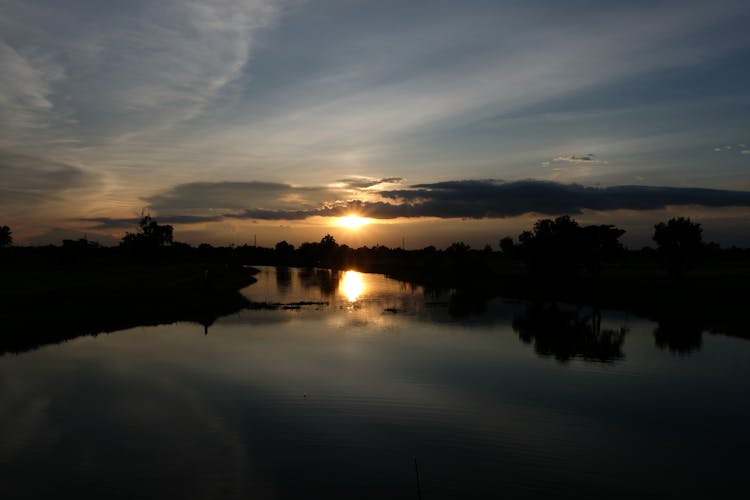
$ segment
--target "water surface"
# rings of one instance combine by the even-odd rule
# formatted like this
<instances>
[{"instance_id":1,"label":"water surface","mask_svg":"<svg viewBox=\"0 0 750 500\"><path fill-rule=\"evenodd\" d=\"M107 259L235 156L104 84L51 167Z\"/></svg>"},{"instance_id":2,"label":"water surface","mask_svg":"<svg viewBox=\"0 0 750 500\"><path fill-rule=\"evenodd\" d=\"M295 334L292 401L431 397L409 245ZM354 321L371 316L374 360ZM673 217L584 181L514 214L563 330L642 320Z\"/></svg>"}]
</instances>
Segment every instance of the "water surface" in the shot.
<instances>
[{"instance_id":1,"label":"water surface","mask_svg":"<svg viewBox=\"0 0 750 500\"><path fill-rule=\"evenodd\" d=\"M262 268L258 282L242 292L259 307L224 317L209 327L188 323L139 328L51 345L24 354L0 356L0 497L13 498L417 498L416 460L422 498L699 498L725 495L745 487L749 445L750 342L707 333L686 338L665 335L655 323L622 313L593 311L584 307L473 300L471 295L426 290L377 275L309 270Z\"/></svg>"}]
</instances>

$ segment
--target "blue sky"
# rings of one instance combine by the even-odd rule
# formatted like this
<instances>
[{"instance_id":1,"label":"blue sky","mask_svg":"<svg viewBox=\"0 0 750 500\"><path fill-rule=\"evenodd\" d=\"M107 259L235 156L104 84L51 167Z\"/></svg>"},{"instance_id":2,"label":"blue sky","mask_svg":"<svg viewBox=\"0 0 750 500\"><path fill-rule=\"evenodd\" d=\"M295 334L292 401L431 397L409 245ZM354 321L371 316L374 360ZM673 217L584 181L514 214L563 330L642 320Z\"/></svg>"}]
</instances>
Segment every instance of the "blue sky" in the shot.
<instances>
[{"instance_id":1,"label":"blue sky","mask_svg":"<svg viewBox=\"0 0 750 500\"><path fill-rule=\"evenodd\" d=\"M478 245L511 234L561 206L584 221L616 223L627 229L634 243L646 242L652 224L674 215L689 215L703 222L708 235L726 244L750 244L750 208L737 191L750 191L750 37L747 33L750 5L739 1L488 1L244 0L82 1L0 0L0 222L10 225L20 242L47 242L85 234L109 243L122 235L124 225L145 209L163 220L175 222L178 240L245 243L259 233L268 241L318 239L329 230L352 244L397 244L405 232L415 244L446 244L459 237ZM688 188L677 204L627 204L551 205L527 196L522 214L470 208L474 191L465 190L467 211L414 209L423 199L438 207L445 194L424 185L469 180L495 186L521 186L527 180L546 181L553 187L574 183L593 188L645 186L715 189L709 204ZM362 207L380 222L354 235L336 227L325 207ZM422 196L391 197L422 184ZM377 203L402 206L376 211Z\"/></svg>"}]
</instances>

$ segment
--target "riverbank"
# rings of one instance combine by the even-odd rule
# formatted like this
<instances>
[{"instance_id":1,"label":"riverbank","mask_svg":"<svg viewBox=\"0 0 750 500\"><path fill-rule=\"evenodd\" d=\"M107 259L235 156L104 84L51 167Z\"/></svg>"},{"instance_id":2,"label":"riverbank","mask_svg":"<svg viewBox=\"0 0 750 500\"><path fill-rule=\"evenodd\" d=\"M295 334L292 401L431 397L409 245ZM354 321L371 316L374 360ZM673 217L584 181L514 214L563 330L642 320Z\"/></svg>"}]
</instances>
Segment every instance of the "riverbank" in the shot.
<instances>
[{"instance_id":1,"label":"riverbank","mask_svg":"<svg viewBox=\"0 0 750 500\"><path fill-rule=\"evenodd\" d=\"M367 272L381 272L393 278L433 288L451 288L467 306L496 297L541 302L562 302L606 309L620 310L651 319L678 336L683 332L686 337L694 336L695 332L708 331L750 339L746 310L750 287L750 265L744 262L726 263L708 263L700 267L688 270L680 276L672 276L659 267L640 264L634 265L613 265L605 267L595 276L584 271L542 275L528 272L520 261L496 261L474 262L468 265L445 265L440 268L398 266L391 269L374 266L361 266L360 270Z\"/></svg>"},{"instance_id":2,"label":"riverbank","mask_svg":"<svg viewBox=\"0 0 750 500\"><path fill-rule=\"evenodd\" d=\"M6 268L0 286L0 322L3 326L0 336L0 353L25 351L44 344L61 342L82 335L95 335L134 327L186 321L198 323L207 328L218 318L246 307L248 303L238 290L255 282L255 269L237 265L183 263L175 264L151 263L114 266L102 264L30 268Z\"/></svg>"},{"instance_id":3,"label":"riverbank","mask_svg":"<svg viewBox=\"0 0 750 500\"><path fill-rule=\"evenodd\" d=\"M479 313L490 298L498 297L536 302L560 302L629 312L656 321L663 333L673 338L693 338L705 331L749 338L745 310L750 282L750 265L744 261L707 263L678 277L670 275L661 267L640 261L603 265L596 277L582 268L574 272L543 274L529 272L522 261L481 253L462 259L436 258L409 251L384 259L353 259L344 267L384 275L430 288L454 290L452 308L458 315ZM198 323L207 328L219 317L252 306L237 290L254 282L254 269L239 265L236 258L226 263L216 259L208 263L193 261L107 264L106 259L92 264L6 267L0 289L0 353L24 351L44 344L63 341L81 335L93 335L140 326L187 321ZM267 264L260 259L255 264Z\"/></svg>"}]
</instances>

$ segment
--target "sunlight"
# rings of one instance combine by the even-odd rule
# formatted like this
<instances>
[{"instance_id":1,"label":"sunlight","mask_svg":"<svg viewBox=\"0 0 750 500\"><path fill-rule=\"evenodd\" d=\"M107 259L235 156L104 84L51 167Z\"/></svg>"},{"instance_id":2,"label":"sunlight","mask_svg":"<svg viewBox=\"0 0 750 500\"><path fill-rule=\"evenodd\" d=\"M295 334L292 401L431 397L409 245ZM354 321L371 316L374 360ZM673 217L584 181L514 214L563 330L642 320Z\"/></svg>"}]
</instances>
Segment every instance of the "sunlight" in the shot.
<instances>
[{"instance_id":1,"label":"sunlight","mask_svg":"<svg viewBox=\"0 0 750 500\"><path fill-rule=\"evenodd\" d=\"M350 214L345 216L339 217L337 222L339 226L344 227L350 229L356 229L361 227L369 223L369 219L359 216L355 214Z\"/></svg>"},{"instance_id":2,"label":"sunlight","mask_svg":"<svg viewBox=\"0 0 750 500\"><path fill-rule=\"evenodd\" d=\"M355 302L362 294L365 288L364 282L362 276L362 274L356 271L346 271L341 279L339 287L339 291L346 297L349 302Z\"/></svg>"}]
</instances>

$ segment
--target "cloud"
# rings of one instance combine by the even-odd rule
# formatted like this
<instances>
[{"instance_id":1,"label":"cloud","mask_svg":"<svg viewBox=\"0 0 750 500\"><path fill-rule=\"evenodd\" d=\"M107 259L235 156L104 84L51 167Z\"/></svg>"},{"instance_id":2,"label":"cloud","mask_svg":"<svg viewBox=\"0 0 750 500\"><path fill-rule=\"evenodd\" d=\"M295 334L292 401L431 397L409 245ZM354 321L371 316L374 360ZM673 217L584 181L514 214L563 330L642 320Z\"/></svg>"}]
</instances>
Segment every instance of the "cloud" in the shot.
<instances>
[{"instance_id":1,"label":"cloud","mask_svg":"<svg viewBox=\"0 0 750 500\"><path fill-rule=\"evenodd\" d=\"M404 179L400 177L390 177L377 179L366 177L359 176L355 177L350 177L336 181L345 187L352 189L366 189L383 184L389 184L400 183Z\"/></svg>"},{"instance_id":2,"label":"cloud","mask_svg":"<svg viewBox=\"0 0 750 500\"><path fill-rule=\"evenodd\" d=\"M0 30L13 46L0 40L0 126L11 129L50 126L52 112L60 113L68 107L83 126L75 130L84 139L99 144L102 135L128 142L138 137L151 139L154 130L165 130L198 116L237 79L241 77L255 47L257 32L273 22L278 12L277 0L163 0L157 3L129 1L115 8L105 3L92 3L82 10L50 2L46 4L23 2L8 5L0 15Z\"/></svg>"},{"instance_id":3,"label":"cloud","mask_svg":"<svg viewBox=\"0 0 750 500\"><path fill-rule=\"evenodd\" d=\"M300 65L295 78L284 81L277 87L259 89L264 100L249 107L252 120L232 119L225 128L196 140L212 143L214 149L245 151L277 158L309 159L314 154L329 163L340 162L342 150L367 156L402 147L414 147L415 136L423 138L476 124L517 113L561 99L674 67L694 68L695 59L706 60L728 50L722 37L705 40L696 35L723 23L742 7L710 9L696 1L651 6L645 23L643 7L602 5L575 10L570 23L558 23L554 1L543 8L505 5L492 7L488 1L486 8L477 9L458 6L421 12L418 19L388 15L387 30L378 30L378 18L364 25L337 12L315 40L304 40L304 53L312 55L308 65ZM300 40L291 34L292 47L282 46L278 52L292 64L299 60ZM400 171L413 177L416 171L407 166Z\"/></svg>"},{"instance_id":4,"label":"cloud","mask_svg":"<svg viewBox=\"0 0 750 500\"><path fill-rule=\"evenodd\" d=\"M561 164L584 165L601 165L609 163L592 153L586 153L588 154L576 155L558 156L549 161L542 162L542 166L549 166L552 164Z\"/></svg>"},{"instance_id":5,"label":"cloud","mask_svg":"<svg viewBox=\"0 0 750 500\"><path fill-rule=\"evenodd\" d=\"M78 221L86 223L94 223L88 229L95 230L136 230L140 219L139 217L125 218L95 217L77 219ZM222 220L224 216L198 216L176 215L169 215L165 216L156 217L158 223L163 224L189 224L215 222Z\"/></svg>"},{"instance_id":6,"label":"cloud","mask_svg":"<svg viewBox=\"0 0 750 500\"><path fill-rule=\"evenodd\" d=\"M727 145L716 147L714 148L714 152L739 151L739 154L746 155L750 154L750 150L746 149L747 148L746 144L741 143L734 145Z\"/></svg>"},{"instance_id":7,"label":"cloud","mask_svg":"<svg viewBox=\"0 0 750 500\"><path fill-rule=\"evenodd\" d=\"M414 185L415 189L384 191L379 194L394 202L373 202L354 200L327 205L313 210L272 211L262 210L247 210L232 217L268 220L285 219L298 220L313 216L340 216L353 212L369 217L380 219L427 217L450 218L501 218L533 213L550 215L563 214L578 214L585 210L607 211L620 209L639 210L661 209L673 205L699 205L713 207L750 206L750 192L706 189L638 186L618 186L602 188L542 181L522 181L505 183L493 181L452 181L439 183Z\"/></svg>"},{"instance_id":8,"label":"cloud","mask_svg":"<svg viewBox=\"0 0 750 500\"><path fill-rule=\"evenodd\" d=\"M99 176L95 174L74 166L41 158L19 154L8 151L0 150L0 206L19 208L30 207L59 199L67 191L86 187L90 187L98 182Z\"/></svg>"},{"instance_id":9,"label":"cloud","mask_svg":"<svg viewBox=\"0 0 750 500\"><path fill-rule=\"evenodd\" d=\"M579 214L585 210L606 211L622 209L633 210L655 210L677 205L696 205L710 207L750 206L750 192L712 189L630 185L606 187L596 187L535 180L506 182L495 180L457 180L413 185L403 189L378 191L381 200L373 201L358 199L324 199L335 192L320 188L293 187L287 184L254 182L240 183L199 183L178 186L166 194L153 197L160 210L157 216L160 223L179 224L214 222L224 219L277 220L302 220L313 216L332 217L354 213L378 219L433 217L442 218L505 218L531 213L548 215ZM82 221L98 223L94 229L135 227L136 219L87 218ZM209 206L213 207L219 196L230 194L233 203L223 202L222 206L232 205L232 211L206 213ZM302 204L284 200L274 205L269 201L290 193L302 193L307 197ZM192 209L194 214L172 214L160 211L167 209ZM265 207L249 193L261 194L269 205ZM205 195L216 199L200 200ZM202 213L194 209L204 208Z\"/></svg>"},{"instance_id":10,"label":"cloud","mask_svg":"<svg viewBox=\"0 0 750 500\"><path fill-rule=\"evenodd\" d=\"M207 162L225 178L233 178L240 167L257 172L280 167L296 180L314 175L301 166L314 162L333 173L323 181L337 180L345 162L369 167L411 164L399 172L415 178L418 165L442 161L439 135L555 101L675 66L688 68L736 48L737 39L727 36L700 37L746 9L738 4L711 9L701 1L669 2L648 8L604 4L564 10L572 23L559 23L560 8L552 1L542 6L485 4L470 8L449 2L434 9L412 9L393 3L362 17L361 7L342 7L347 2L287 2L283 0L164 0L157 2L120 2L115 10L109 2L86 2L86 9L71 8L64 2L5 2L0 17L0 35L10 49L0 90L13 89L14 96L30 91L22 112L32 112L37 123L50 123L47 113L69 113L77 122L65 130L82 143L65 149L66 157L119 174L125 169L164 170L166 179L202 180ZM13 128L25 120L7 118L1 124ZM477 155L468 144L454 150ZM263 38L269 26L278 27L271 36ZM122 175L122 185L136 176ZM451 135L457 143L463 138L459 133ZM487 175L483 167L472 175Z\"/></svg>"},{"instance_id":11,"label":"cloud","mask_svg":"<svg viewBox=\"0 0 750 500\"><path fill-rule=\"evenodd\" d=\"M0 145L8 146L17 141L26 133L30 131L36 135L37 140L44 129L48 129L60 119L51 98L53 85L64 78L64 73L61 67L42 58L26 55L0 40L0 65L3 69L0 73Z\"/></svg>"},{"instance_id":12,"label":"cloud","mask_svg":"<svg viewBox=\"0 0 750 500\"><path fill-rule=\"evenodd\" d=\"M319 205L321 201L343 195L343 191L325 187L297 187L282 183L252 181L248 182L203 182L180 184L164 192L144 199L149 205L149 209L158 214L171 213L201 214L208 210L220 212L246 209L252 207L268 210L291 209L310 209Z\"/></svg>"},{"instance_id":13,"label":"cloud","mask_svg":"<svg viewBox=\"0 0 750 500\"><path fill-rule=\"evenodd\" d=\"M90 241L96 242L100 244L109 246L116 245L120 240L105 234L92 234L86 229L78 228L52 227L42 233L32 236L27 239L28 243L32 245L43 245L54 244L59 245L63 240L68 239L77 240L82 238L86 238ZM136 226L129 226L129 229L133 229Z\"/></svg>"},{"instance_id":14,"label":"cloud","mask_svg":"<svg viewBox=\"0 0 750 500\"><path fill-rule=\"evenodd\" d=\"M590 187L577 184L564 184L553 182L532 180L508 182L468 180L416 185L410 190L384 191L381 195L411 206L410 211L416 210L421 216L482 218L487 217L505 217L531 213L551 214L580 213L584 210L604 211L621 209L646 210L660 209L672 205L699 205L715 207L740 206L750 206L750 192L692 188L636 186Z\"/></svg>"}]
</instances>

